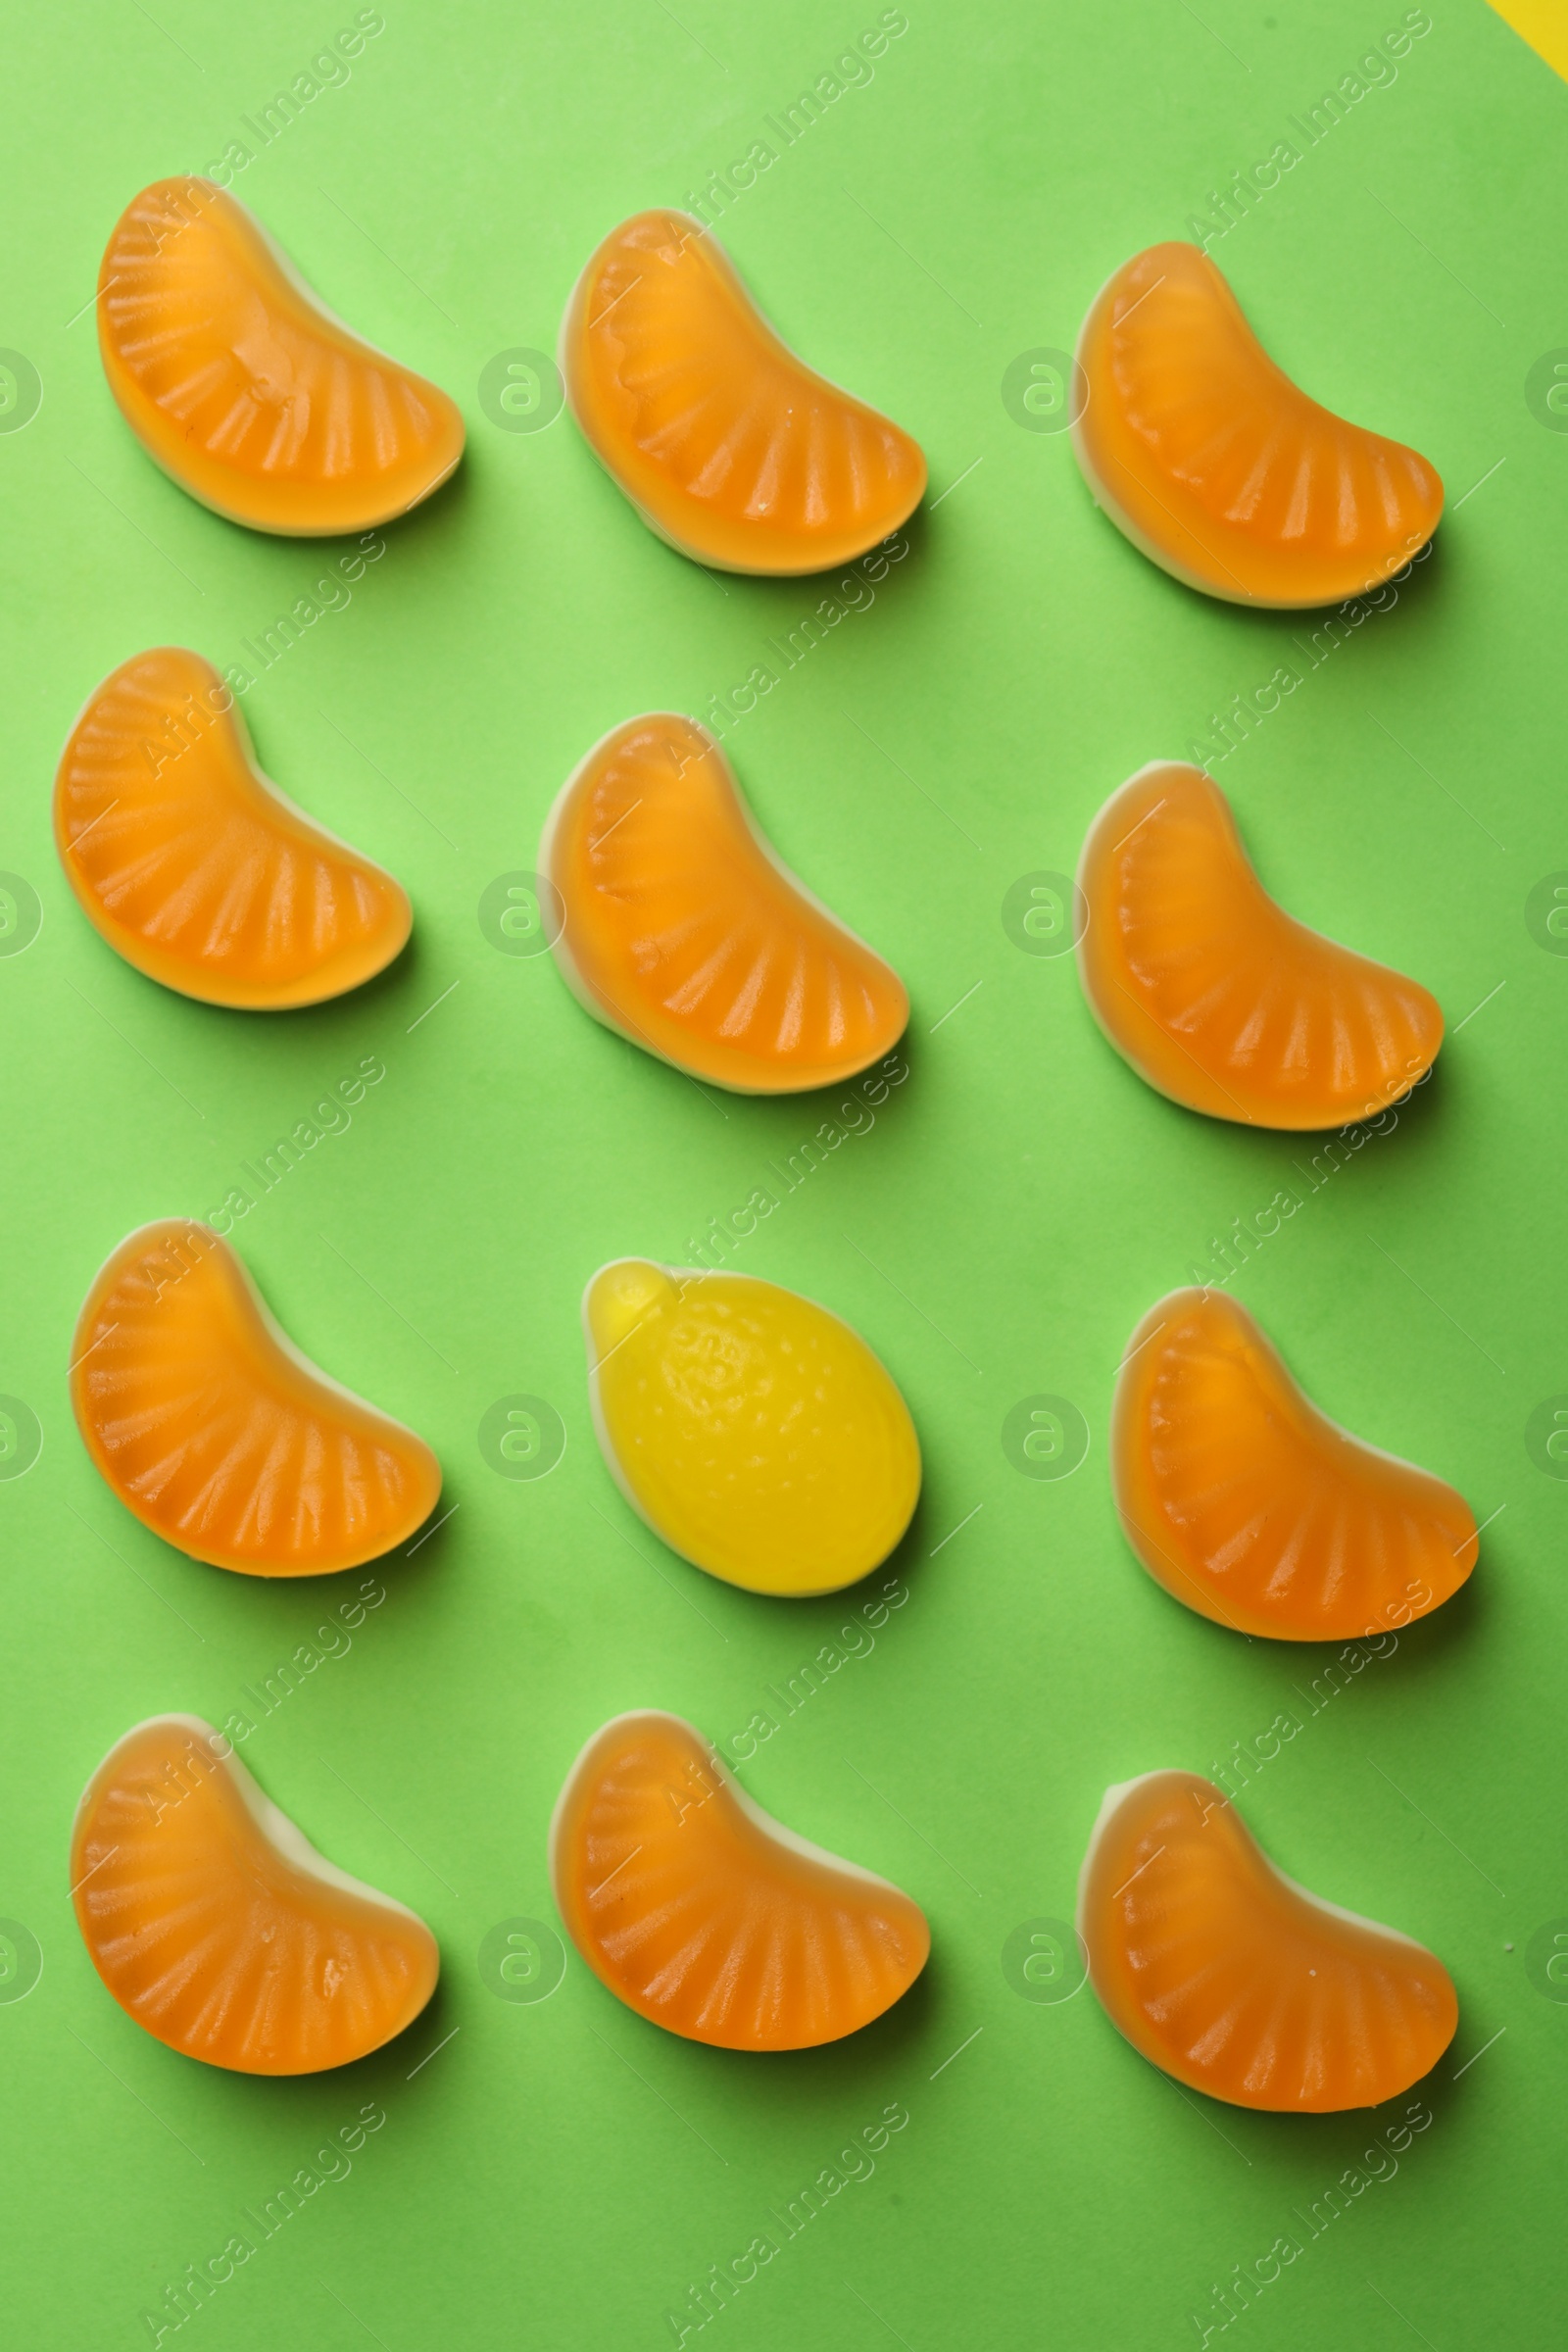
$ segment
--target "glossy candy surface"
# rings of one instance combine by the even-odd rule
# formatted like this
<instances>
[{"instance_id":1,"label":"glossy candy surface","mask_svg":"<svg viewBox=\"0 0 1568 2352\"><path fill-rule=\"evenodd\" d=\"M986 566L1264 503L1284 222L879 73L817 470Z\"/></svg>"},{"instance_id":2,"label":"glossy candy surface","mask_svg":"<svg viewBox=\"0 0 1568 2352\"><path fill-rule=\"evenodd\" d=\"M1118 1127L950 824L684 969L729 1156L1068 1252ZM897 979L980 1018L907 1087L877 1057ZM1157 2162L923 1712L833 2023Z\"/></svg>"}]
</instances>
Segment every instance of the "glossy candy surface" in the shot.
<instances>
[{"instance_id":1,"label":"glossy candy surface","mask_svg":"<svg viewBox=\"0 0 1568 2352\"><path fill-rule=\"evenodd\" d=\"M354 2062L402 2033L427 2004L437 1982L440 1956L432 1933L413 1911L326 1862L262 1791L228 1740L194 1716L168 1715L139 1724L121 1739L91 1778L78 1807L71 1840L71 1883L77 1923L92 1963L113 1997L147 2033L189 2057L233 2071L271 2077L313 2073Z\"/></svg>"},{"instance_id":2,"label":"glossy candy surface","mask_svg":"<svg viewBox=\"0 0 1568 2352\"><path fill-rule=\"evenodd\" d=\"M101 262L98 307L100 352L110 388L132 429L159 465L188 493L232 521L285 536L355 533L396 517L427 498L456 468L465 447L461 415L444 392L365 342L322 307L248 210L210 180L193 177L162 180L141 191L116 224Z\"/></svg>"},{"instance_id":3,"label":"glossy candy surface","mask_svg":"<svg viewBox=\"0 0 1568 2352\"><path fill-rule=\"evenodd\" d=\"M1218 267L1196 246L1171 241L1141 252L1114 273L1089 310L1077 349L1089 395L1073 433L1080 465L1098 501L1140 551L1186 584L1230 601L1292 609L1340 602L1377 587L1410 561L1437 528L1445 495L1438 473L1418 453L1336 416L1304 394L1261 349Z\"/></svg>"},{"instance_id":4,"label":"glossy candy surface","mask_svg":"<svg viewBox=\"0 0 1568 2352\"><path fill-rule=\"evenodd\" d=\"M1089 919L1076 956L1086 998L1107 1039L1146 1081L1174 1101L1209 1115L1263 1127L1299 1131L1341 1126L1381 1112L1427 1073L1443 1041L1443 1015L1434 998L1419 984L1324 937L1289 915L1264 890L1247 856L1224 794L1205 772L1179 762L1156 762L1139 771L1107 801L1090 827L1078 871Z\"/></svg>"},{"instance_id":5,"label":"glossy candy surface","mask_svg":"<svg viewBox=\"0 0 1568 2352\"><path fill-rule=\"evenodd\" d=\"M375 975L402 951L413 923L408 896L392 876L307 817L259 769L232 693L209 662L185 649L165 647L132 658L110 674L89 699L61 756L53 798L56 844L66 875L90 921L117 952L151 978L191 997L240 1009L286 1009L334 997Z\"/></svg>"},{"instance_id":6,"label":"glossy candy surface","mask_svg":"<svg viewBox=\"0 0 1568 2352\"><path fill-rule=\"evenodd\" d=\"M440 1494L440 1466L423 1441L316 1369L276 1326L234 1250L202 1223L172 1218L140 1228L120 1245L94 1279L80 1314L72 1350L71 1394L76 1420L94 1463L120 1500L160 1537L196 1559L253 1576L314 1576L362 1565L408 1540L428 1516Z\"/></svg>"},{"instance_id":7,"label":"glossy candy surface","mask_svg":"<svg viewBox=\"0 0 1568 2352\"><path fill-rule=\"evenodd\" d=\"M904 1995L925 1964L931 1942L926 1921L914 1902L890 1883L799 1838L756 1806L696 1729L671 1714L645 1710L612 1719L589 1740L566 1779L551 1822L550 1868L556 1904L578 1951L616 1997L648 2020L689 2039L736 2051L784 2051L833 2042L868 2024Z\"/></svg>"},{"instance_id":8,"label":"glossy candy surface","mask_svg":"<svg viewBox=\"0 0 1568 2352\"><path fill-rule=\"evenodd\" d=\"M656 209L626 220L596 249L573 291L562 328L561 365L568 400L590 446L649 525L678 549L710 566L765 574L806 574L853 561L893 532L911 514L926 486L926 465L918 446L893 422L812 371L787 348L757 309L715 237L688 214Z\"/></svg>"},{"instance_id":9,"label":"glossy candy surface","mask_svg":"<svg viewBox=\"0 0 1568 2352\"><path fill-rule=\"evenodd\" d=\"M921 1456L913 1426L899 1389L864 1342L835 1314L782 1287L744 1275L669 1270L634 1257L601 1268L584 1293L584 1319L595 1425L606 1460L628 1500L674 1551L721 1580L776 1595L802 1596L834 1591L864 1576L888 1555L906 1529L919 1494Z\"/></svg>"},{"instance_id":10,"label":"glossy candy surface","mask_svg":"<svg viewBox=\"0 0 1568 2352\"><path fill-rule=\"evenodd\" d=\"M1404 1935L1326 1903L1278 1872L1254 1842L1230 1800L1210 1782L1185 1771L1158 1771L1107 1790L1081 1874L1077 1923L1095 1990L1111 2021L1139 2052L1181 2083L1235 2105L1270 2112L1320 2113L1374 2106L1410 2086L1430 2071L1453 2038L1457 2000L1448 1973L1430 1951Z\"/></svg>"},{"instance_id":11,"label":"glossy candy surface","mask_svg":"<svg viewBox=\"0 0 1568 2352\"><path fill-rule=\"evenodd\" d=\"M723 752L700 724L675 714L653 713L623 723L595 746L560 794L545 828L539 866L561 895L565 922L553 953L570 988L589 1011L624 1037L706 1081L743 1092L782 1093L840 1083L889 1052L906 1026L909 1001L899 977L786 869L754 824Z\"/></svg>"},{"instance_id":12,"label":"glossy candy surface","mask_svg":"<svg viewBox=\"0 0 1568 2352\"><path fill-rule=\"evenodd\" d=\"M1442 1605L1468 1578L1479 1551L1475 1520L1461 1496L1443 1481L1353 1437L1309 1402L1247 1309L1217 1291L1183 1289L1152 1306L1129 1341L1115 1392L1110 1446L1113 1492L1128 1541L1149 1572L1189 1607L1238 1631L1289 1641L1331 1642L1386 1634Z\"/></svg>"}]
</instances>

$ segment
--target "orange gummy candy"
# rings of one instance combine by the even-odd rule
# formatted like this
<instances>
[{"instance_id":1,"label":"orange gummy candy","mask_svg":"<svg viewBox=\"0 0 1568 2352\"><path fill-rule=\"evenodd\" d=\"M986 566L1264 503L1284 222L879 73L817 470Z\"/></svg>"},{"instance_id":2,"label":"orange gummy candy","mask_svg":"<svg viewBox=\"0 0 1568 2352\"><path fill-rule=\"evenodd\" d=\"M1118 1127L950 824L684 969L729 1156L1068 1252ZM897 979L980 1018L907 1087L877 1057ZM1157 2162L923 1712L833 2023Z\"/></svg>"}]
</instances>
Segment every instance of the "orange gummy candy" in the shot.
<instances>
[{"instance_id":1,"label":"orange gummy candy","mask_svg":"<svg viewBox=\"0 0 1568 2352\"><path fill-rule=\"evenodd\" d=\"M928 473L920 448L893 422L812 371L788 349L757 309L716 238L689 214L657 209L625 220L597 248L576 284L562 326L561 363L567 398L592 449L649 525L677 550L714 567L773 575L808 573L853 561L899 528L923 496Z\"/></svg>"},{"instance_id":2,"label":"orange gummy candy","mask_svg":"<svg viewBox=\"0 0 1568 2352\"><path fill-rule=\"evenodd\" d=\"M197 1716L170 1715L143 1722L122 1737L91 1778L78 1807L71 1840L71 1896L91 1962L116 2001L147 2033L189 2057L232 2071L270 2077L309 2074L358 2061L404 2031L424 2008L436 1986L440 1954L430 1930L413 1911L325 1861L260 1788L227 1740Z\"/></svg>"},{"instance_id":3,"label":"orange gummy candy","mask_svg":"<svg viewBox=\"0 0 1568 2352\"><path fill-rule=\"evenodd\" d=\"M158 464L190 495L233 521L279 535L358 533L402 514L430 495L456 469L466 439L461 415L446 393L368 344L322 307L248 210L210 180L189 176L156 182L137 195L115 226L101 264L98 302L100 350L110 388L132 429Z\"/></svg>"},{"instance_id":4,"label":"orange gummy candy","mask_svg":"<svg viewBox=\"0 0 1568 2352\"><path fill-rule=\"evenodd\" d=\"M1443 485L1435 469L1414 451L1341 419L1305 395L1260 348L1222 273L1206 255L1188 243L1153 245L1116 270L1088 312L1077 350L1089 396L1073 431L1079 462L1096 499L1136 547L1185 584L1231 602L1298 609L1338 602L1375 588L1409 562L1435 532L1443 509Z\"/></svg>"},{"instance_id":5,"label":"orange gummy candy","mask_svg":"<svg viewBox=\"0 0 1568 2352\"><path fill-rule=\"evenodd\" d=\"M619 1034L700 1078L742 1092L783 1093L842 1083L890 1051L907 1025L908 1000L899 976L791 875L757 829L721 749L695 720L656 712L621 724L596 745L561 791L545 828L539 864L564 901L564 927L553 950L564 975L585 1008Z\"/></svg>"},{"instance_id":6,"label":"orange gummy candy","mask_svg":"<svg viewBox=\"0 0 1568 2352\"><path fill-rule=\"evenodd\" d=\"M618 1999L648 2020L689 2039L738 2051L782 2051L836 2041L877 2018L907 1990L929 1956L929 1929L917 1905L893 1885L805 1840L761 1812L692 1725L659 1710L612 1718L587 1743L564 1785L549 1833L552 1886L561 1916L583 1958Z\"/></svg>"},{"instance_id":7,"label":"orange gummy candy","mask_svg":"<svg viewBox=\"0 0 1568 2352\"><path fill-rule=\"evenodd\" d=\"M1375 2106L1414 2084L1433 2068L1453 2037L1458 2019L1455 1987L1439 1959L1412 1938L1318 1898L1277 1870L1261 1852L1222 1790L1197 1774L1166 1769L1107 1789L1081 1873L1077 1923L1095 1990L1110 2020L1136 2050L1179 2082L1232 2104L1265 2112L1325 2113Z\"/></svg>"},{"instance_id":8,"label":"orange gummy candy","mask_svg":"<svg viewBox=\"0 0 1568 2352\"><path fill-rule=\"evenodd\" d=\"M1220 1292L1183 1288L1152 1306L1130 1340L1116 1387L1110 1447L1113 1494L1129 1541L1147 1570L1189 1608L1243 1633L1288 1641L1344 1642L1404 1626L1441 1605L1468 1579L1478 1554L1477 1524L1462 1497L1442 1480L1348 1434L1306 1399L1249 1312Z\"/></svg>"},{"instance_id":9,"label":"orange gummy candy","mask_svg":"<svg viewBox=\"0 0 1568 2352\"><path fill-rule=\"evenodd\" d=\"M1337 1127L1379 1113L1422 1079L1438 1054L1444 1027L1442 1011L1426 988L1328 939L1288 915L1263 889L1245 852L1226 798L1207 774L1184 763L1157 762L1141 769L1106 802L1090 827L1078 871L1089 918L1076 954L1086 1000L1108 1040L1146 1081L1172 1100L1212 1116L1287 1131Z\"/></svg>"},{"instance_id":10,"label":"orange gummy candy","mask_svg":"<svg viewBox=\"0 0 1568 2352\"><path fill-rule=\"evenodd\" d=\"M162 1539L200 1561L259 1577L315 1576L362 1565L403 1543L426 1520L441 1492L440 1464L422 1440L315 1368L277 1327L232 1248L200 1222L173 1218L144 1226L120 1245L94 1279L77 1321L70 1389L75 1417L95 1465L119 1499Z\"/></svg>"},{"instance_id":11,"label":"orange gummy candy","mask_svg":"<svg viewBox=\"0 0 1568 2352\"><path fill-rule=\"evenodd\" d=\"M383 969L404 948L413 922L408 895L391 875L306 816L259 768L231 690L200 655L170 646L133 657L110 674L88 699L60 759L54 797L55 837L64 870L89 920L116 951L144 974L190 997L239 1009L284 1009L315 1004L354 988Z\"/></svg>"}]
</instances>

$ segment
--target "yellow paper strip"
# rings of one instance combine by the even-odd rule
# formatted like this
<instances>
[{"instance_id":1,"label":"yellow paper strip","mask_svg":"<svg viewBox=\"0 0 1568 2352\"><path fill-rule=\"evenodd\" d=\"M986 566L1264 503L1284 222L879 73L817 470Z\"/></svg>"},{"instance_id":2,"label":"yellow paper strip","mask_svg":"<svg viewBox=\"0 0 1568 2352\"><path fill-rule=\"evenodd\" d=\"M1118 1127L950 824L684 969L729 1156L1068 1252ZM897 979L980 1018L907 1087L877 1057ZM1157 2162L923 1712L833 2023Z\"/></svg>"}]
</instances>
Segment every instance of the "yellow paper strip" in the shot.
<instances>
[{"instance_id":1,"label":"yellow paper strip","mask_svg":"<svg viewBox=\"0 0 1568 2352\"><path fill-rule=\"evenodd\" d=\"M1568 0L1491 0L1491 6L1560 74L1568 80Z\"/></svg>"}]
</instances>

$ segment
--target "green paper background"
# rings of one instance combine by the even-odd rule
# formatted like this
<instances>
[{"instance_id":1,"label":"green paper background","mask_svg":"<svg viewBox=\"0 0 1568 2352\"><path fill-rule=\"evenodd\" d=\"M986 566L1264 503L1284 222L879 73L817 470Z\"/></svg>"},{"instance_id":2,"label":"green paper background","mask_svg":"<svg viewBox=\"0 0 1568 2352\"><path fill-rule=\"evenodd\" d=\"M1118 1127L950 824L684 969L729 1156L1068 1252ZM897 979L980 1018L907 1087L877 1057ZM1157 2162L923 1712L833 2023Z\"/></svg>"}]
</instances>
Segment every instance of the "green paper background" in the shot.
<instances>
[{"instance_id":1,"label":"green paper background","mask_svg":"<svg viewBox=\"0 0 1568 2352\"><path fill-rule=\"evenodd\" d=\"M1021 353L1070 345L1092 293L1128 253L1189 231L1218 176L1263 157L1399 18L1368 0L927 9L728 212L721 233L786 338L914 431L932 463L907 560L732 733L733 757L778 851L906 976L909 1082L743 1246L735 1263L831 1303L866 1335L902 1384L923 1435L926 1492L896 1572L906 1603L742 1769L788 1824L902 1883L927 1908L934 1956L895 2013L851 2044L759 2063L665 2037L617 2006L575 1959L547 2000L497 1999L477 1964L492 1928L551 1917L544 1840L574 1753L604 1718L640 1703L687 1714L717 1740L764 1705L863 1598L769 1605L665 1554L624 1506L595 1451L576 1316L593 1267L614 1254L682 1258L835 1105L710 1100L590 1022L547 958L498 954L476 918L487 886L533 861L541 817L595 738L641 709L701 709L813 606L815 585L717 579L670 553L636 520L563 415L547 430L500 430L480 409L487 363L512 347L548 348L577 270L617 219L684 201L878 17L819 0L762 14L703 0L557 11L391 4L343 86L323 89L234 182L323 297L364 333L447 385L469 425L456 481L245 698L265 765L292 795L398 872L417 910L409 956L380 982L310 1013L249 1019L186 1003L137 976L87 928L50 844L49 792L64 737L95 682L150 644L187 642L222 663L318 577L336 548L265 540L187 501L142 455L109 399L87 307L113 219L161 174L203 167L354 13L160 1L16 19L9 30L7 294L0 337L37 368L43 406L0 453L6 519L2 866L30 882L44 922L25 954L0 957L7 1246L0 1261L0 1390L26 1400L44 1449L27 1476L1 1482L0 1913L26 1925L43 1974L24 2000L0 1984L7 2339L30 2352L155 2340L145 2317L366 2104L386 2123L216 2292L181 2340L275 2347L634 2352L676 2340L666 2317L894 2101L908 2124L704 2331L733 2349L1193 2343L1193 2314L1283 2233L1303 2244L1233 2323L1256 2352L1345 2342L1438 2348L1548 2341L1562 2276L1566 2006L1531 1940L1565 1917L1562 1485L1526 1450L1532 1411L1568 1387L1560 1200L1566 960L1542 951L1524 904L1567 866L1561 553L1568 437L1542 427L1524 380L1567 340L1568 89L1479 0L1440 0L1396 82L1371 92L1213 249L1269 348L1318 398L1421 448L1449 485L1449 520L1396 609L1369 616L1217 770L1265 879L1305 919L1423 978L1449 1022L1439 1074L1403 1116L1309 1193L1294 1141L1188 1115L1145 1088L1087 1015L1070 959L1020 954L1000 918L1010 886L1036 869L1071 870L1088 819L1121 779L1200 739L1306 636L1298 616L1247 612L1188 593L1097 514L1062 435L1021 429L1000 395ZM1013 1930L1070 1913L1082 1848L1106 1783L1169 1763L1210 1770L1268 1725L1327 1656L1250 1643L1185 1612L1141 1573L1118 1538L1103 1461L1107 1399L1126 1336L1147 1305L1295 1182L1304 1203L1233 1282L1311 1392L1346 1424L1451 1478L1491 1521L1465 1593L1308 1718L1256 1776L1245 1811L1281 1864L1342 1904L1389 1918L1443 1955L1459 1984L1459 2034L1423 2087L1431 2124L1317 2236L1298 2221L1392 2119L1270 2120L1186 2098L1114 2034L1091 1996L1021 1998L1001 1964ZM220 1721L342 1597L337 1584L268 1588L188 1562L125 1515L94 1476L69 1418L67 1342L93 1270L129 1228L162 1214L206 1212L363 1055L386 1067L344 1132L259 1201L235 1238L280 1318L340 1378L416 1426L438 1446L455 1514L412 1557L383 1564L384 1600L244 1748L266 1788L342 1865L416 1905L439 1933L446 1972L435 2006L402 2043L343 2075L284 2083L188 2064L112 2005L88 1964L66 1900L66 1848L86 1775L130 1723L165 1708ZM480 1455L480 1417L499 1397L543 1396L567 1448L542 1480L499 1478ZM1000 1442L1023 1398L1071 1399L1092 1433L1074 1475L1020 1476Z\"/></svg>"}]
</instances>

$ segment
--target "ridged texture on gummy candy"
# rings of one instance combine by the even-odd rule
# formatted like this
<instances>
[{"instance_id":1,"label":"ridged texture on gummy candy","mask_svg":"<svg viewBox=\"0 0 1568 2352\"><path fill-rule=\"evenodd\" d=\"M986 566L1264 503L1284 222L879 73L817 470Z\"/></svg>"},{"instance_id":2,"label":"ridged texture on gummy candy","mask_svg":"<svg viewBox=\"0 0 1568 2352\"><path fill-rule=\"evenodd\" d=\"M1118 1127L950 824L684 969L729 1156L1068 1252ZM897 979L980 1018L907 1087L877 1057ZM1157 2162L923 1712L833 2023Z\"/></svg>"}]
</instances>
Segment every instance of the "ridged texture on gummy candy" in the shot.
<instances>
[{"instance_id":1,"label":"ridged texture on gummy candy","mask_svg":"<svg viewBox=\"0 0 1568 2352\"><path fill-rule=\"evenodd\" d=\"M1078 957L1092 1005L1110 1038L1151 1082L1192 1106L1248 1123L1301 1129L1342 1124L1379 1111L1419 1078L1436 1054L1444 1031L1441 1010L1421 985L1316 933L1291 916L1264 891L1242 846L1224 794L1201 770L1172 762L1138 774L1105 806L1091 830L1080 876L1091 913Z\"/></svg>"},{"instance_id":2,"label":"ridged texture on gummy candy","mask_svg":"<svg viewBox=\"0 0 1568 2352\"><path fill-rule=\"evenodd\" d=\"M1372 587L1405 563L1429 538L1441 515L1444 489L1435 468L1414 450L1341 418L1303 393L1259 346L1220 270L1194 246L1172 242L1152 248L1125 265L1096 302L1082 345L1091 396L1078 435L1111 498L1162 555L1222 596L1286 605L1325 603Z\"/></svg>"},{"instance_id":3,"label":"ridged texture on gummy candy","mask_svg":"<svg viewBox=\"0 0 1568 2352\"><path fill-rule=\"evenodd\" d=\"M212 700L225 691L211 664L184 649L162 648L136 657L110 674L88 703L62 757L56 787L56 832L65 868L86 910L120 952L161 981L210 1001L256 1008L317 1001L368 979L401 950L410 930L409 901L393 877L312 824L257 775L234 718Z\"/></svg>"},{"instance_id":4,"label":"ridged texture on gummy candy","mask_svg":"<svg viewBox=\"0 0 1568 2352\"><path fill-rule=\"evenodd\" d=\"M73 1399L79 1425L99 1469L121 1499L164 1539L198 1559L261 1576L330 1573L373 1559L416 1532L439 1494L440 1469L422 1440L314 1370L275 1333L232 1250L203 1225L171 1219L130 1236L96 1278L79 1320L74 1349Z\"/></svg>"},{"instance_id":5,"label":"ridged texture on gummy candy","mask_svg":"<svg viewBox=\"0 0 1568 2352\"><path fill-rule=\"evenodd\" d=\"M724 1770L693 1728L669 1716L645 1714L613 1722L585 1750L564 1790L552 1856L561 1912L589 1963L622 2001L673 2033L721 2047L760 2050L799 2048L838 2039L881 2014L907 1989L928 1956L929 1934L919 1908L896 1887L795 1839L742 1806Z\"/></svg>"},{"instance_id":6,"label":"ridged texture on gummy candy","mask_svg":"<svg viewBox=\"0 0 1568 2352\"><path fill-rule=\"evenodd\" d=\"M1188 1289L1157 1303L1133 1336L1118 1385L1112 1436L1113 1478L1128 1536L1149 1570L1186 1604L1248 1633L1309 1641L1350 1640L1403 1626L1441 1604L1467 1579L1478 1553L1474 1517L1458 1494L1437 1477L1362 1443L1333 1423L1302 1395L1257 1325L1239 1303L1216 1293Z\"/></svg>"},{"instance_id":7,"label":"ridged texture on gummy candy","mask_svg":"<svg viewBox=\"0 0 1568 2352\"><path fill-rule=\"evenodd\" d=\"M1452 2038L1458 2015L1453 1984L1434 1954L1399 1934L1322 1904L1275 1871L1219 1788L1197 1775L1173 1771L1154 1773L1111 1795L1086 1863L1078 1918L1096 1991L1111 2019L1137 2049L1179 2081L1234 2104L1269 2111L1318 2113L1377 2105L1424 2077Z\"/></svg>"},{"instance_id":8,"label":"ridged texture on gummy candy","mask_svg":"<svg viewBox=\"0 0 1568 2352\"><path fill-rule=\"evenodd\" d=\"M745 811L723 754L700 725L673 715L657 714L627 722L591 756L561 807L552 845L553 876L566 906L565 945L582 983L612 1017L647 1047L724 1084L762 1090L802 1089L849 1077L893 1048L907 1022L907 997L896 973L803 890L762 847Z\"/></svg>"},{"instance_id":9,"label":"ridged texture on gummy candy","mask_svg":"<svg viewBox=\"0 0 1568 2352\"><path fill-rule=\"evenodd\" d=\"M591 435L601 457L636 499L662 484L670 502L651 507L656 520L673 537L709 541L714 562L796 570L833 564L870 547L904 521L925 489L925 465L917 446L896 424L813 372L783 344L754 305L720 247L689 217L655 211L629 220L599 249L581 292L580 348ZM616 461L621 448L641 463L628 472Z\"/></svg>"},{"instance_id":10,"label":"ridged texture on gummy candy","mask_svg":"<svg viewBox=\"0 0 1568 2352\"><path fill-rule=\"evenodd\" d=\"M139 1727L117 1746L91 1783L73 1838L72 1872L77 1920L95 1968L114 1997L144 2030L195 2059L244 2073L292 2076L346 2064L378 2047L413 2022L434 1989L439 1962L429 1930L401 1908L319 1879L273 1845L201 1727L186 1719L167 1718Z\"/></svg>"},{"instance_id":11,"label":"ridged texture on gummy candy","mask_svg":"<svg viewBox=\"0 0 1568 2352\"><path fill-rule=\"evenodd\" d=\"M153 183L122 215L107 248L100 272L99 334L112 384L133 423L186 489L248 523L287 531L349 529L402 513L435 487L456 463L463 446L462 421L446 394L361 340L322 309L287 269L245 207L208 181L189 179Z\"/></svg>"}]
</instances>

